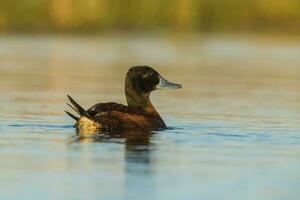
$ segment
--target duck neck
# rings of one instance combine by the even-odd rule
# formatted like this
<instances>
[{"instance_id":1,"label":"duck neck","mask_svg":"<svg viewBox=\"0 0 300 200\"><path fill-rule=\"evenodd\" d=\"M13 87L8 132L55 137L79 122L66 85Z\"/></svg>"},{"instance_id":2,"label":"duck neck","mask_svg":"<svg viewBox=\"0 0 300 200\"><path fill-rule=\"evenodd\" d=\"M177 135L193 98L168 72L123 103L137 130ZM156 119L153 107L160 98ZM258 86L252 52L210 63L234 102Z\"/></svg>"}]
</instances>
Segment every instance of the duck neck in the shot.
<instances>
[{"instance_id":1,"label":"duck neck","mask_svg":"<svg viewBox=\"0 0 300 200\"><path fill-rule=\"evenodd\" d=\"M125 90L125 92L127 104L129 107L133 107L136 108L141 109L146 113L152 115L159 116L158 112L156 110L152 104L150 100L150 93L140 93L135 91L130 85L126 85Z\"/></svg>"}]
</instances>

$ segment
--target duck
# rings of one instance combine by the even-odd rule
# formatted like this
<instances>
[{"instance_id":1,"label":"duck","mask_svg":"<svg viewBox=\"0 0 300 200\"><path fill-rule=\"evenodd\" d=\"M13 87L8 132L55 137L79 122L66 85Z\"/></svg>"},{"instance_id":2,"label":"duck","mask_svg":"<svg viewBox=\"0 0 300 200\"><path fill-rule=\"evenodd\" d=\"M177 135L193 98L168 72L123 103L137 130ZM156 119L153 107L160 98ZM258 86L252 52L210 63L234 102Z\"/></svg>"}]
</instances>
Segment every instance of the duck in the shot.
<instances>
[{"instance_id":1,"label":"duck","mask_svg":"<svg viewBox=\"0 0 300 200\"><path fill-rule=\"evenodd\" d=\"M80 116L73 115L71 112L65 111L70 117L76 121L74 126L80 134L108 133L111 132L131 130L154 131L168 128L165 123L153 105L150 100L150 95L154 90L171 89L178 89L183 87L180 84L169 82L150 66L134 66L129 69L126 75L125 82L125 93L127 105L125 105L113 102L102 103L98 103L86 110L81 106L69 95L67 95L69 102L66 104Z\"/></svg>"}]
</instances>

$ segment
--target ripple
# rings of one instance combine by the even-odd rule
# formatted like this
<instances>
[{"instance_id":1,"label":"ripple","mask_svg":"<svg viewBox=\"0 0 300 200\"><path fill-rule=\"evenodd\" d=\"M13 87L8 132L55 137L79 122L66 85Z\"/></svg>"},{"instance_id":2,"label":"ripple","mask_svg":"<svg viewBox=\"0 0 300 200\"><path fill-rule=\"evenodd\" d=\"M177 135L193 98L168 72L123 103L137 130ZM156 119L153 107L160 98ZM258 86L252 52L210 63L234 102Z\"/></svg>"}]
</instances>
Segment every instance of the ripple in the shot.
<instances>
[{"instance_id":1,"label":"ripple","mask_svg":"<svg viewBox=\"0 0 300 200\"><path fill-rule=\"evenodd\" d=\"M75 127L72 125L60 125L44 124L10 124L7 126L18 128L33 128L40 129L38 128L49 129L70 129Z\"/></svg>"}]
</instances>

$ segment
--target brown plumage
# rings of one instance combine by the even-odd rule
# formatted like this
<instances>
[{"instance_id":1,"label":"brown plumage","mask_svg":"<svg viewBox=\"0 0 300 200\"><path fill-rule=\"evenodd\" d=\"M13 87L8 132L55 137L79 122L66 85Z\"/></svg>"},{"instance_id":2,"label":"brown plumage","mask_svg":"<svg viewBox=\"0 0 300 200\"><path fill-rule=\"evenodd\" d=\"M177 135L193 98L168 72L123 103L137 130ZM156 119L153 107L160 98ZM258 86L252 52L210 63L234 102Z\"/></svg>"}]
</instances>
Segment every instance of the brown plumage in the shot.
<instances>
[{"instance_id":1,"label":"brown plumage","mask_svg":"<svg viewBox=\"0 0 300 200\"><path fill-rule=\"evenodd\" d=\"M118 130L136 129L140 130L149 131L162 129L167 127L164 122L150 101L150 93L155 90L165 88L174 89L181 88L181 85L168 82L159 75L160 74L150 67L146 66L137 66L129 69L126 76L125 87L125 93L128 106L112 102L106 103L100 103L96 104L87 110L83 109L78 103L68 95L68 97L72 105L68 104L72 109L78 113L81 117L77 117L69 112L65 112L76 121L75 126L80 134L91 134L105 132L114 132Z\"/></svg>"}]
</instances>

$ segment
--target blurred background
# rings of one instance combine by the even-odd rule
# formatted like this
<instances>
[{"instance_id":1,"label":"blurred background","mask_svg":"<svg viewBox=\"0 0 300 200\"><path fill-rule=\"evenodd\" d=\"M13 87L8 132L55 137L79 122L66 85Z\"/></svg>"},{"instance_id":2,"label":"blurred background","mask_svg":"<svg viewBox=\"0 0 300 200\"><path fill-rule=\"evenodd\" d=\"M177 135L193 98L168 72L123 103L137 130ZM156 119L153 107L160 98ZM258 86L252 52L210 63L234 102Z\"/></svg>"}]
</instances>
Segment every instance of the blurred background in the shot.
<instances>
[{"instance_id":1,"label":"blurred background","mask_svg":"<svg viewBox=\"0 0 300 200\"><path fill-rule=\"evenodd\" d=\"M78 33L83 32L87 33L122 30L139 31L171 31L216 32L269 32L292 33L299 33L300 29L300 2L297 0L247 0L243 1L235 0L154 0L150 1L144 0L83 0L12 0L10 1L0 0L0 31L5 32L71 32Z\"/></svg>"},{"instance_id":2,"label":"blurred background","mask_svg":"<svg viewBox=\"0 0 300 200\"><path fill-rule=\"evenodd\" d=\"M300 0L0 0L0 187L0 199L143 199L147 200L162 199L178 200L187 199L218 199L269 200L280 199L299 200L300 176L300 91ZM154 92L151 97L154 104L170 129L139 138L136 133L130 138L78 138L73 127L74 121L65 115L66 94L71 94L85 109L98 102L116 102L125 103L124 92L124 79L128 68L135 65L151 65L168 80L184 85L181 90Z\"/></svg>"}]
</instances>

